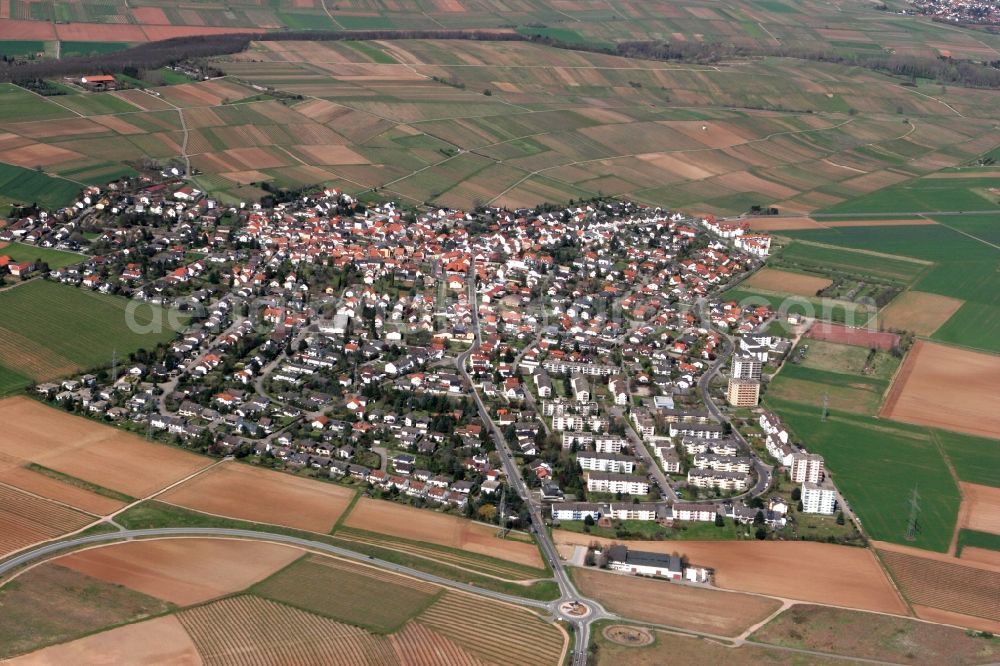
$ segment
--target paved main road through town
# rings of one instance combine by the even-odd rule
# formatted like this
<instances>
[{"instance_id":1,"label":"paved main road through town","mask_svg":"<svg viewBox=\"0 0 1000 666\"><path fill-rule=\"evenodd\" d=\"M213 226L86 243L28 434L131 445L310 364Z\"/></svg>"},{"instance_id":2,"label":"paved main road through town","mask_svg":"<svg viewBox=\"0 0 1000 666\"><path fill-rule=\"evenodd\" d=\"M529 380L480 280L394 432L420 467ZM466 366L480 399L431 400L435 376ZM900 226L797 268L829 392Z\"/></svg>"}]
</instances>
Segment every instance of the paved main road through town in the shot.
<instances>
[{"instance_id":1,"label":"paved main road through town","mask_svg":"<svg viewBox=\"0 0 1000 666\"><path fill-rule=\"evenodd\" d=\"M519 496L529 509L531 525L544 558L548 561L561 593L560 599L551 606L553 613L574 627L574 647L571 660L572 666L584 666L587 662L587 651L590 639L591 624L596 620L615 617L608 613L595 601L582 597L569 577L546 527L542 514L542 506L531 495L515 463L504 436L494 422L467 370L466 363L471 354L478 350L482 342L478 311L475 267L471 266L468 275L468 291L475 339L470 348L456 357L455 366L470 385L480 418L486 426L493 438L510 486ZM586 606L587 613L583 616L575 616L561 612L560 605L568 602L575 602Z\"/></svg>"}]
</instances>

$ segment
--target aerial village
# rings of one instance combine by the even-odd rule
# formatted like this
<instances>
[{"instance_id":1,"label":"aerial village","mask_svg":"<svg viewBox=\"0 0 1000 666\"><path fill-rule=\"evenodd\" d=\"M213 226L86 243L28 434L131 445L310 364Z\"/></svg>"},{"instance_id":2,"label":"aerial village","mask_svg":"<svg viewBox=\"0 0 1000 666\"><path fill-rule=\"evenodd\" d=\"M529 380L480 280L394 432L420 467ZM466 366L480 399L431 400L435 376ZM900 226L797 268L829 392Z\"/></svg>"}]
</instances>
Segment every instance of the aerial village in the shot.
<instances>
[{"instance_id":1,"label":"aerial village","mask_svg":"<svg viewBox=\"0 0 1000 666\"><path fill-rule=\"evenodd\" d=\"M750 231L746 222L699 219L619 201L596 201L549 209L408 210L389 203L365 205L335 190L233 206L222 205L164 172L164 181L88 189L73 208L51 213L31 209L0 231L0 240L84 251L85 261L55 270L31 262L7 263L6 270L20 279L51 280L130 298L142 326L173 326L175 339L118 359L97 372L30 388L35 398L169 443L340 483L363 484L373 497L454 512L486 522L527 525L527 509L508 485L491 432L500 430L526 483L545 505L552 524L584 531L606 529L621 537L650 536L627 526L666 530L694 523L733 524L744 538L806 538L787 526L793 514L831 516L844 506L818 455L808 453L774 415L758 406L766 381L792 348L791 339L762 332L777 315L769 308L727 300L725 290L760 265L769 252L771 237ZM615 567L640 573L642 554L619 551L604 554Z\"/></svg>"}]
</instances>

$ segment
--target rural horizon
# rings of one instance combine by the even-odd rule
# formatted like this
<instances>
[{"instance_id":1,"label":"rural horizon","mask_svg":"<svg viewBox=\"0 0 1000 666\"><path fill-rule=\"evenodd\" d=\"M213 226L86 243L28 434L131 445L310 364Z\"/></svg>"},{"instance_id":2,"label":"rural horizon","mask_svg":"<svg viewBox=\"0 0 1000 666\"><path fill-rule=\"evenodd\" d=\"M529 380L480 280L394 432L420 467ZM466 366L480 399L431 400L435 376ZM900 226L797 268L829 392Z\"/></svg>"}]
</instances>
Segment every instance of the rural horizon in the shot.
<instances>
[{"instance_id":1,"label":"rural horizon","mask_svg":"<svg viewBox=\"0 0 1000 666\"><path fill-rule=\"evenodd\" d=\"M0 542L0 659L6 664L330 664L615 666L712 663L986 665L1000 658L1000 148L1000 8L995 1L724 0L645 3L628 0L304 0L104 3L93 0L0 0Z\"/></svg>"}]
</instances>

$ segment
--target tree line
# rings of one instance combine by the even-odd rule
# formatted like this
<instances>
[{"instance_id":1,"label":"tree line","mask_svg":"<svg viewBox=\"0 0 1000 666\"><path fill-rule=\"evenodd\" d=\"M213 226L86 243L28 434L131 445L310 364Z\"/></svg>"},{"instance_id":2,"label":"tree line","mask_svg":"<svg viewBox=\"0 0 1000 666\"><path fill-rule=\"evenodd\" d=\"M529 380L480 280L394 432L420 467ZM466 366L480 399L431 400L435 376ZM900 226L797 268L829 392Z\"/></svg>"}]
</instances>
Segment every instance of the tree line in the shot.
<instances>
[{"instance_id":1,"label":"tree line","mask_svg":"<svg viewBox=\"0 0 1000 666\"><path fill-rule=\"evenodd\" d=\"M233 54L245 50L252 41L276 41L403 40L422 39L508 42L523 41L572 50L602 53L630 58L708 64L748 58L781 57L859 67L913 81L925 79L977 88L1000 88L1000 61L980 62L942 57L924 57L883 54L844 54L821 48L780 46L774 47L711 43L644 41L622 42L610 47L564 42L547 36L518 34L514 32L488 32L472 30L379 30L375 31L290 31L192 36L145 43L123 51L61 60L47 60L0 62L0 81L17 82L74 75L123 73L127 70L144 70L155 69L187 60Z\"/></svg>"}]
</instances>

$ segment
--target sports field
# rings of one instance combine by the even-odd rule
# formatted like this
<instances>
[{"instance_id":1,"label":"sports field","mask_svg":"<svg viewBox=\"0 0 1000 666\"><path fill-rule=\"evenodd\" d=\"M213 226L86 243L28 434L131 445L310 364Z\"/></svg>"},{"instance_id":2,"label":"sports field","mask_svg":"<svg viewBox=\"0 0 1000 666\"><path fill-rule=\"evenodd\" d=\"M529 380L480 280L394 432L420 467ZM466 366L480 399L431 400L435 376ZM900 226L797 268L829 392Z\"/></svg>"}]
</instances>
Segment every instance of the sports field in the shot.
<instances>
[{"instance_id":1,"label":"sports field","mask_svg":"<svg viewBox=\"0 0 1000 666\"><path fill-rule=\"evenodd\" d=\"M106 295L38 279L0 293L0 364L35 381L44 381L87 368L110 366L113 351L121 359L127 359L128 354L141 348L152 349L156 344L173 339L177 333L171 326L169 312L155 306L134 303L122 297Z\"/></svg>"}]
</instances>

